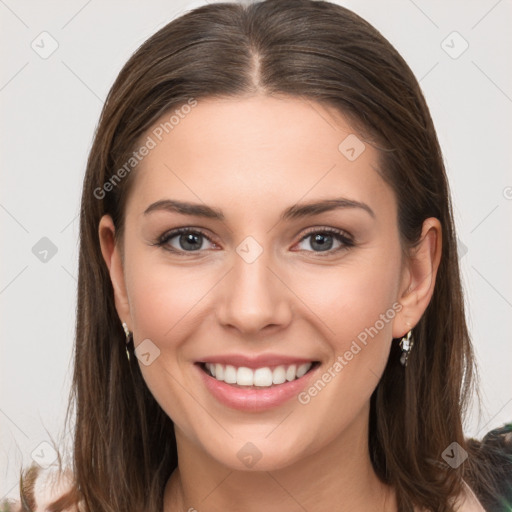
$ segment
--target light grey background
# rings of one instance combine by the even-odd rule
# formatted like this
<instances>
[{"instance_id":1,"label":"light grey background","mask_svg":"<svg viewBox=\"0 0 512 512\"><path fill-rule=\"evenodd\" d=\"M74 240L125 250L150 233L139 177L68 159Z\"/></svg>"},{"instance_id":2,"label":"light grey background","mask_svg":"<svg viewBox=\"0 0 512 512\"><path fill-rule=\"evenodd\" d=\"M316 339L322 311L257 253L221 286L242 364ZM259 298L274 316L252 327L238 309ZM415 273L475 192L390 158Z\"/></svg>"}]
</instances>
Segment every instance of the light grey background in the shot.
<instances>
[{"instance_id":1,"label":"light grey background","mask_svg":"<svg viewBox=\"0 0 512 512\"><path fill-rule=\"evenodd\" d=\"M145 39L182 12L206 3L168 0L135 1L63 0L56 1L0 0L1 31L0 120L1 165L0 214L2 253L0 272L1 341L0 466L0 496L15 496L19 465L31 463L31 457L52 458L46 442L61 435L71 372L71 356L74 334L79 200L86 159L105 96L125 61ZM339 1L373 23L396 47L417 75L429 104L444 153L451 186L461 252L460 256L466 294L467 314L481 373L483 407L481 416L475 408L466 426L466 434L479 437L512 417L512 403L510 334L512 326L511 231L512 197L511 148L512 134L512 86L511 65L512 43L512 4L510 0L394 1ZM43 263L32 250L46 236L58 250ZM52 37L59 46L47 59L39 55L51 49ZM44 30L52 36L39 36Z\"/></svg>"}]
</instances>

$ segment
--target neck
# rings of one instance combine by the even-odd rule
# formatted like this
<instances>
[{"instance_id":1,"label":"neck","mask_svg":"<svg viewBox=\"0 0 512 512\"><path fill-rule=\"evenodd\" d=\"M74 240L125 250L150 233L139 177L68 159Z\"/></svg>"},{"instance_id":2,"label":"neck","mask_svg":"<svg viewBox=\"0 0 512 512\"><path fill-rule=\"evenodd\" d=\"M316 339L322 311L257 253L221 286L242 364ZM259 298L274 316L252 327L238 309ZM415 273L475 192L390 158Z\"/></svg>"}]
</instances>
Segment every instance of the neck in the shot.
<instances>
[{"instance_id":1,"label":"neck","mask_svg":"<svg viewBox=\"0 0 512 512\"><path fill-rule=\"evenodd\" d=\"M164 497L164 512L185 511L212 512L232 510L235 504L246 512L294 510L322 511L329 510L360 512L371 510L377 512L395 512L397 508L393 490L379 480L373 469L368 450L368 428L366 423L357 422L340 436L328 443L318 452L305 456L285 467L270 471L246 471L234 470L218 463L176 428L179 464L166 485Z\"/></svg>"}]
</instances>

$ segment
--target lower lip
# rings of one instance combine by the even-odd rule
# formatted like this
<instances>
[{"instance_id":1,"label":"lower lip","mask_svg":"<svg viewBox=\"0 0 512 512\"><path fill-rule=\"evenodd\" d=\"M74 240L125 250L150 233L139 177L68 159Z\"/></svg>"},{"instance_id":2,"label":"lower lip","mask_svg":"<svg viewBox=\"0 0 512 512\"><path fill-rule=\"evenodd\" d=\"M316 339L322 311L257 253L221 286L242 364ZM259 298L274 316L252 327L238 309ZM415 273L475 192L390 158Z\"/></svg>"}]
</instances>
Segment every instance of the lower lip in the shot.
<instances>
[{"instance_id":1,"label":"lower lip","mask_svg":"<svg viewBox=\"0 0 512 512\"><path fill-rule=\"evenodd\" d=\"M221 403L229 407L240 410L249 411L261 411L279 406L292 398L297 396L306 386L312 375L318 370L318 366L309 371L303 376L297 379L281 384L269 387L253 388L248 388L236 387L215 379L204 371L199 364L195 364L200 375L206 387L215 398Z\"/></svg>"}]
</instances>

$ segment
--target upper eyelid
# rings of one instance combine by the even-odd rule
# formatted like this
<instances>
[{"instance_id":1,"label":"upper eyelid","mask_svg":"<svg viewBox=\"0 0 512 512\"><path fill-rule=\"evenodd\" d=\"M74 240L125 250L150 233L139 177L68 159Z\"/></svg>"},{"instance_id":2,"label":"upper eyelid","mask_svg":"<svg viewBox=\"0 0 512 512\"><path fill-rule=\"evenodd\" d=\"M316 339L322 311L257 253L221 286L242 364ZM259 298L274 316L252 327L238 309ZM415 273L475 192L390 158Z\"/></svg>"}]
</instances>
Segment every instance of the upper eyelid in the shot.
<instances>
[{"instance_id":1,"label":"upper eyelid","mask_svg":"<svg viewBox=\"0 0 512 512\"><path fill-rule=\"evenodd\" d=\"M181 228L177 228L166 231L161 235L158 238L159 241L164 240L169 240L179 235L189 233L193 233L200 234L215 244L214 238L201 228L187 227L183 227Z\"/></svg>"},{"instance_id":2,"label":"upper eyelid","mask_svg":"<svg viewBox=\"0 0 512 512\"><path fill-rule=\"evenodd\" d=\"M350 233L345 230L340 228L336 228L325 226L324 227L320 226L321 227L317 227L307 228L301 240L310 235L319 232L321 233L324 232L337 235L342 236L351 240L354 238Z\"/></svg>"}]
</instances>

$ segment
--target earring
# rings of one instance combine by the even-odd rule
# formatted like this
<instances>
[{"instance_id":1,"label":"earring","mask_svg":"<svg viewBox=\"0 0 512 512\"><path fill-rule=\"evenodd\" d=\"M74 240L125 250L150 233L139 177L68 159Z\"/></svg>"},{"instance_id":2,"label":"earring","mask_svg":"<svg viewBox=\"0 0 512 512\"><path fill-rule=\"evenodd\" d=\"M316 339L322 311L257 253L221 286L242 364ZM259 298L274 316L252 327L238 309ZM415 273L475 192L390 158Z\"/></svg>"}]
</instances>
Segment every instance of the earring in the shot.
<instances>
[{"instance_id":1,"label":"earring","mask_svg":"<svg viewBox=\"0 0 512 512\"><path fill-rule=\"evenodd\" d=\"M402 353L400 358L400 362L404 367L407 366L407 361L410 353L414 344L414 340L412 337L412 329L407 334L407 335L402 338L399 344L402 350Z\"/></svg>"},{"instance_id":2,"label":"earring","mask_svg":"<svg viewBox=\"0 0 512 512\"><path fill-rule=\"evenodd\" d=\"M130 354L128 349L131 338L132 333L130 332L128 327L126 323L124 322L123 321L122 325L125 332L126 338L126 353L128 361L130 361Z\"/></svg>"}]
</instances>

